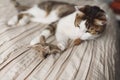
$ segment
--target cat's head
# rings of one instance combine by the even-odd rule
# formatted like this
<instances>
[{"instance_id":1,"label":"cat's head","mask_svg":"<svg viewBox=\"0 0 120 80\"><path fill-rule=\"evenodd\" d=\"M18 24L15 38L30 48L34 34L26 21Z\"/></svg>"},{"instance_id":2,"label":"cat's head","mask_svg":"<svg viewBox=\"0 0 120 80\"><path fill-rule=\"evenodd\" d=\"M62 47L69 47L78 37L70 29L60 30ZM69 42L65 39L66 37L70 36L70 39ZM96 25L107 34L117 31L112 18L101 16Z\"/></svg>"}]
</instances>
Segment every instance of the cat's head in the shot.
<instances>
[{"instance_id":1,"label":"cat's head","mask_svg":"<svg viewBox=\"0 0 120 80\"><path fill-rule=\"evenodd\" d=\"M102 33L105 29L105 27L107 23L106 15L104 11L104 9L103 11L100 7L96 6L92 6L87 5L80 7L81 6L77 6L75 7L78 12L76 15L75 22L74 22L76 27L81 27L80 23L83 21L85 21L85 23L84 23L87 29L87 33L88 32L92 34L98 34Z\"/></svg>"}]
</instances>

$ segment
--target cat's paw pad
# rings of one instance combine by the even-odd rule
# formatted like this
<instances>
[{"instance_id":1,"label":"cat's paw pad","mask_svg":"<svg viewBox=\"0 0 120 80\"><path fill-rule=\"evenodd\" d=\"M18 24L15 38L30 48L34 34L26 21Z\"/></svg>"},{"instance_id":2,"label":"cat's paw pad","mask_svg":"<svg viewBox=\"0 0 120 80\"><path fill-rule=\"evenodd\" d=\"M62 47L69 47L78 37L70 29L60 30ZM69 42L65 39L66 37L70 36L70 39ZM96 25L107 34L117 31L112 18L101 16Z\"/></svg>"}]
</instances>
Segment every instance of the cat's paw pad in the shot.
<instances>
[{"instance_id":1,"label":"cat's paw pad","mask_svg":"<svg viewBox=\"0 0 120 80\"><path fill-rule=\"evenodd\" d=\"M59 43L58 45L57 43L58 48L62 51L66 50L65 49L65 46L63 44Z\"/></svg>"},{"instance_id":2,"label":"cat's paw pad","mask_svg":"<svg viewBox=\"0 0 120 80\"><path fill-rule=\"evenodd\" d=\"M30 43L31 46L36 44L39 43L40 43L40 41L39 37L37 37L33 39Z\"/></svg>"}]
</instances>

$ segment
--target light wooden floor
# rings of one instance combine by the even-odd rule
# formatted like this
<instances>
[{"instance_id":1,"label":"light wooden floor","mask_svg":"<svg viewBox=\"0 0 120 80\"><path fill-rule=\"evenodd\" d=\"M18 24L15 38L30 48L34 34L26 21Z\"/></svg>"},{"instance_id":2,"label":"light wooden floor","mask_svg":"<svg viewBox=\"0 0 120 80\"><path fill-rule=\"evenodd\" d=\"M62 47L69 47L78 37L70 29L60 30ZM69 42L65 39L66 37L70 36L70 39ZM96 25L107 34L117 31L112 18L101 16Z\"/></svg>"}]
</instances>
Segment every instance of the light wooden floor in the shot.
<instances>
[{"instance_id":1,"label":"light wooden floor","mask_svg":"<svg viewBox=\"0 0 120 80\"><path fill-rule=\"evenodd\" d=\"M43 59L33 50L29 48L29 44L31 40L32 39L40 33L47 25L38 23L31 23L25 26L18 27L14 26L15 27L10 27L6 26L6 22L15 14L17 13L15 9L11 3L7 0L0 0L0 80L114 80L115 75L114 62L114 55L116 51L115 47L116 29L114 18L112 15L111 11L105 4L101 4L90 2L83 2L83 3L78 0L75 1L76 2L78 1L78 4L82 4L81 5L89 3L90 4L95 4L99 5L103 8L105 9L108 14L108 25L104 34L99 38L95 40L90 41L86 41L79 46L74 46L70 48L59 56L58 57L52 56L52 55L45 59ZM54 36L53 36L48 39L48 42L53 43L55 43L55 39ZM70 0L72 1L74 2L74 0Z\"/></svg>"}]
</instances>

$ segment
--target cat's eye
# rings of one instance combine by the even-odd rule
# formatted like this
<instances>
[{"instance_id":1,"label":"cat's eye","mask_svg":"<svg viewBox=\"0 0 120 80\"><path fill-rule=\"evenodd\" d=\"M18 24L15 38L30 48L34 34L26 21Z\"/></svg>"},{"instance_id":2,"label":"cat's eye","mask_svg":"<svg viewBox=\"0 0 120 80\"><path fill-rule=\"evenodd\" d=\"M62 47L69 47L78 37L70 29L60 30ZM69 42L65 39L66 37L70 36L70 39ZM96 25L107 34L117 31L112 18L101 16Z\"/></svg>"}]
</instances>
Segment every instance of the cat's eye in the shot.
<instances>
[{"instance_id":1,"label":"cat's eye","mask_svg":"<svg viewBox=\"0 0 120 80\"><path fill-rule=\"evenodd\" d=\"M89 31L86 31L86 33L89 33Z\"/></svg>"},{"instance_id":2,"label":"cat's eye","mask_svg":"<svg viewBox=\"0 0 120 80\"><path fill-rule=\"evenodd\" d=\"M93 27L89 29L91 30L95 29L93 28Z\"/></svg>"},{"instance_id":3,"label":"cat's eye","mask_svg":"<svg viewBox=\"0 0 120 80\"><path fill-rule=\"evenodd\" d=\"M78 28L80 28L80 25L78 25Z\"/></svg>"},{"instance_id":4,"label":"cat's eye","mask_svg":"<svg viewBox=\"0 0 120 80\"><path fill-rule=\"evenodd\" d=\"M97 34L100 34L100 31L96 31Z\"/></svg>"}]
</instances>

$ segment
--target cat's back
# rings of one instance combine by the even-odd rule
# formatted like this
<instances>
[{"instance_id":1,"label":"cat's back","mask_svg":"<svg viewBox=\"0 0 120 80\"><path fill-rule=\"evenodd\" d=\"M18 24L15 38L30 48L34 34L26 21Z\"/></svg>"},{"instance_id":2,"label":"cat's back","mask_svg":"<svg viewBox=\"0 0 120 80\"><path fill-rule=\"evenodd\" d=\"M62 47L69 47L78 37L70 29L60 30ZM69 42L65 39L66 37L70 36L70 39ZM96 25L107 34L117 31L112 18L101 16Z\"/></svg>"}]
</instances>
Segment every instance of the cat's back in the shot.
<instances>
[{"instance_id":1,"label":"cat's back","mask_svg":"<svg viewBox=\"0 0 120 80\"><path fill-rule=\"evenodd\" d=\"M40 6L38 7L44 8L42 9L49 8L47 7L48 5L49 7L50 8L55 9L56 9L61 6L68 6L72 8L74 8L75 4L68 3L60 1L44 1L38 4Z\"/></svg>"},{"instance_id":2,"label":"cat's back","mask_svg":"<svg viewBox=\"0 0 120 80\"><path fill-rule=\"evenodd\" d=\"M75 7L74 9L75 4L65 3L67 2L53 1L44 1L38 4L38 5L41 9L45 10L48 14L52 11L55 10L53 11L57 11L56 12L59 17L63 17L72 13L75 11Z\"/></svg>"}]
</instances>

